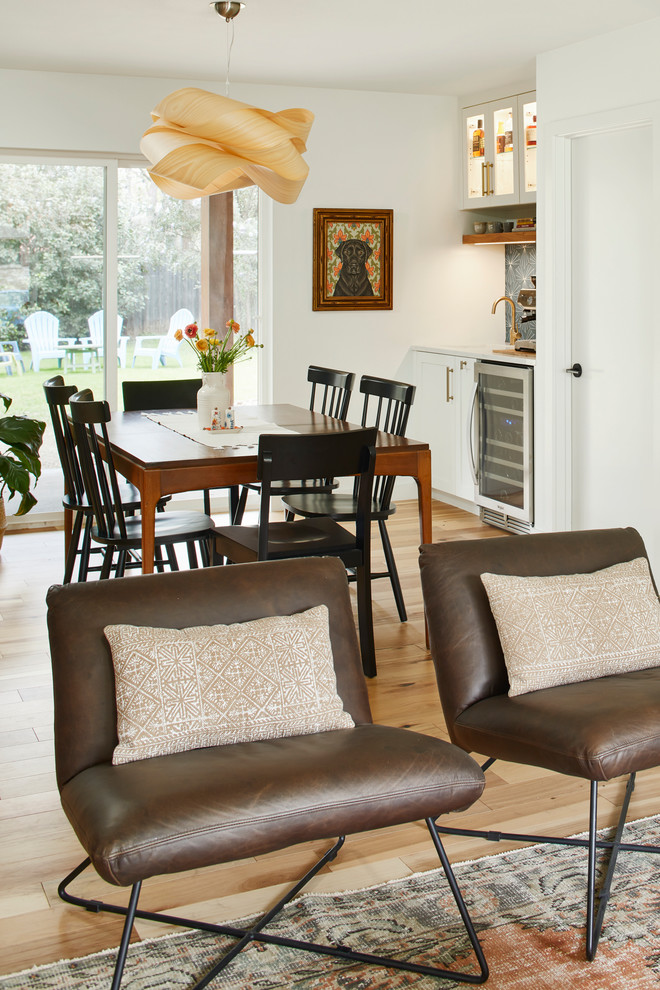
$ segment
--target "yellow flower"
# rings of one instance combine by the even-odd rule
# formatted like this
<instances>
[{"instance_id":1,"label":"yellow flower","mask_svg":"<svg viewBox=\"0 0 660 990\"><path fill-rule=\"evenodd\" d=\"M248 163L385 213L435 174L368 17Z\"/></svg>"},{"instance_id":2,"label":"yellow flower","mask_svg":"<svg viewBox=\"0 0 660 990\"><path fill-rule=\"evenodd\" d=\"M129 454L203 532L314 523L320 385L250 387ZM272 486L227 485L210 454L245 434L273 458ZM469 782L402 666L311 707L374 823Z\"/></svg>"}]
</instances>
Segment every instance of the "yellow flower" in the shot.
<instances>
[{"instance_id":1,"label":"yellow flower","mask_svg":"<svg viewBox=\"0 0 660 990\"><path fill-rule=\"evenodd\" d=\"M200 352L204 352L208 351L209 347L209 342L205 339L199 339L195 341L195 346Z\"/></svg>"},{"instance_id":2,"label":"yellow flower","mask_svg":"<svg viewBox=\"0 0 660 990\"><path fill-rule=\"evenodd\" d=\"M203 332L205 337L210 338L214 337L216 333L215 330L209 328L205 328Z\"/></svg>"},{"instance_id":3,"label":"yellow flower","mask_svg":"<svg viewBox=\"0 0 660 990\"><path fill-rule=\"evenodd\" d=\"M218 337L214 337L209 340L210 345L219 346L221 342L220 341Z\"/></svg>"},{"instance_id":4,"label":"yellow flower","mask_svg":"<svg viewBox=\"0 0 660 990\"><path fill-rule=\"evenodd\" d=\"M183 338L183 332L181 329L177 329L174 334L174 338L178 341L181 341Z\"/></svg>"}]
</instances>

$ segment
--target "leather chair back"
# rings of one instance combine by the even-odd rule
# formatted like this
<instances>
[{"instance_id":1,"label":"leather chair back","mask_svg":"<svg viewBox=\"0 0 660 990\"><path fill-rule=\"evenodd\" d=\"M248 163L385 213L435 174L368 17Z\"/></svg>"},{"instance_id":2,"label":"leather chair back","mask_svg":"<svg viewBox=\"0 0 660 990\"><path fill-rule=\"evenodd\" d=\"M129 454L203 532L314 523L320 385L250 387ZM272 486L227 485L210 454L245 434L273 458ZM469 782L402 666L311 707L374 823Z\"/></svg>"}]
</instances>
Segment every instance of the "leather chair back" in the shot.
<instances>
[{"instance_id":1,"label":"leather chair back","mask_svg":"<svg viewBox=\"0 0 660 990\"><path fill-rule=\"evenodd\" d=\"M423 545L420 552L421 577L430 642L443 710L451 739L455 742L454 720L465 710L482 699L507 693L509 688L507 674L497 629L480 575L485 572L523 576L588 573L647 554L639 532L629 528L529 535Z\"/></svg>"},{"instance_id":2,"label":"leather chair back","mask_svg":"<svg viewBox=\"0 0 660 990\"><path fill-rule=\"evenodd\" d=\"M110 761L117 742L114 674L110 648L103 631L106 625L118 623L178 629L199 625L241 622L268 616L297 613L323 603L329 608L330 633L339 693L356 724L372 723L344 566L337 558L308 558L131 577L120 580L51 587L47 597L55 708L56 770L59 787L86 768Z\"/></svg>"}]
</instances>

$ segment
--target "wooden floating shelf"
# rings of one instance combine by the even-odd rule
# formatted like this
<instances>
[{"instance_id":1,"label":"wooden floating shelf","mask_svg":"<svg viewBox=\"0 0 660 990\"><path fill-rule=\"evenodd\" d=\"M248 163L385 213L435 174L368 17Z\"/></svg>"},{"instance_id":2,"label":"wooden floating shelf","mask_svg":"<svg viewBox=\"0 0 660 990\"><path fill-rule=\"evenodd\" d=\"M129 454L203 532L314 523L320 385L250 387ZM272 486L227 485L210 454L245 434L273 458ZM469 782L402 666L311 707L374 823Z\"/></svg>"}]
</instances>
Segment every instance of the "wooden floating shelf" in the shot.
<instances>
[{"instance_id":1,"label":"wooden floating shelf","mask_svg":"<svg viewBox=\"0 0 660 990\"><path fill-rule=\"evenodd\" d=\"M527 230L515 231L507 233L467 234L463 234L463 244L503 244L536 243L536 229Z\"/></svg>"}]
</instances>

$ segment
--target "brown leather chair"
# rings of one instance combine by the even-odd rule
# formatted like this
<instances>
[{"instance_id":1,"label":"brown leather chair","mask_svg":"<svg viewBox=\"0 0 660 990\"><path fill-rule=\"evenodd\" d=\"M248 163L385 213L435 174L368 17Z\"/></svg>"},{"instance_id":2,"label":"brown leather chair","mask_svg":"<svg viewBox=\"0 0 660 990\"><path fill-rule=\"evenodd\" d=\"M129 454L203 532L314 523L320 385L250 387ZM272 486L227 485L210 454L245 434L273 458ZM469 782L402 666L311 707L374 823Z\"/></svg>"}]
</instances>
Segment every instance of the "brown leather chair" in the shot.
<instances>
[{"instance_id":1,"label":"brown leather chair","mask_svg":"<svg viewBox=\"0 0 660 990\"><path fill-rule=\"evenodd\" d=\"M425 819L477 957L478 969L463 975L433 967L354 952L343 946L323 946L323 953L468 982L484 982L488 968L434 824L437 816L468 807L482 794L483 774L473 759L449 743L405 729L372 724L344 567L338 559L306 559L256 563L55 587L48 593L48 619L54 682L57 779L63 808L89 857L60 884L59 895L69 903L126 915L126 919L112 987L119 987L134 918L147 918L237 937L236 945L203 978L203 986L250 940L281 944L282 938L260 930L342 846L345 834ZM179 629L196 625L242 622L267 616L299 613L322 603L327 606L338 691L356 727L301 736L219 746L113 765L112 754L118 739L113 666L104 626L118 623ZM249 932L141 911L137 907L141 884L146 878L262 855L298 842L341 836L301 881ZM66 888L90 863L109 884L133 887L128 908L73 896ZM294 939L293 946L314 952L314 944Z\"/></svg>"},{"instance_id":2,"label":"brown leather chair","mask_svg":"<svg viewBox=\"0 0 660 990\"><path fill-rule=\"evenodd\" d=\"M660 847L630 845L620 841L636 772L660 765L660 667L548 688L509 698L507 672L496 626L480 575L485 572L525 576L587 573L647 555L642 539L634 529L610 529L578 532L539 534L489 540L464 541L422 546L420 557L421 577L430 641L442 705L451 740L466 751L490 757L481 769L486 769L497 759L540 767L591 781L589 839L561 838L514 833L456 831L496 840L506 839L588 846L588 870L586 951L588 960L595 956L618 850L641 849L658 854ZM596 823L598 782L630 774L618 828L612 841L598 841ZM595 872L597 847L611 850L607 874L602 884L596 912ZM452 833L454 828L439 828L439 832Z\"/></svg>"}]
</instances>

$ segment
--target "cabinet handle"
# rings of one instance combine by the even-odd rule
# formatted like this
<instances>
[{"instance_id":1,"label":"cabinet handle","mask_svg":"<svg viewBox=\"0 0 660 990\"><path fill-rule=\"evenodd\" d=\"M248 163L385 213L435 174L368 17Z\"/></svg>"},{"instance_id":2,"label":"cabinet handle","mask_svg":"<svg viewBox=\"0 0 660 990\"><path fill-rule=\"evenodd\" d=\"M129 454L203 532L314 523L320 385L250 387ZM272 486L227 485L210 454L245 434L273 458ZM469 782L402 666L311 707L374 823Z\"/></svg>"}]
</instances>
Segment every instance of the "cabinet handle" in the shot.
<instances>
[{"instance_id":1,"label":"cabinet handle","mask_svg":"<svg viewBox=\"0 0 660 990\"><path fill-rule=\"evenodd\" d=\"M460 363L460 369L463 370L467 367L468 363L466 360L461 360Z\"/></svg>"},{"instance_id":2,"label":"cabinet handle","mask_svg":"<svg viewBox=\"0 0 660 990\"><path fill-rule=\"evenodd\" d=\"M482 164L482 176L481 178L482 182L482 196L488 195L486 184L486 163L485 160Z\"/></svg>"},{"instance_id":3,"label":"cabinet handle","mask_svg":"<svg viewBox=\"0 0 660 990\"><path fill-rule=\"evenodd\" d=\"M491 182L491 171L493 167L493 164L489 162L487 165L487 195L494 195L494 188Z\"/></svg>"},{"instance_id":4,"label":"cabinet handle","mask_svg":"<svg viewBox=\"0 0 660 990\"><path fill-rule=\"evenodd\" d=\"M450 383L450 376L453 372L454 369L450 367L446 367L446 403L453 401L454 397L452 393L452 389Z\"/></svg>"}]
</instances>

